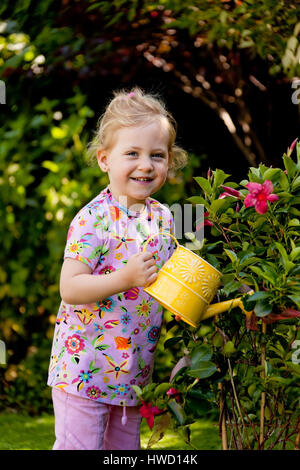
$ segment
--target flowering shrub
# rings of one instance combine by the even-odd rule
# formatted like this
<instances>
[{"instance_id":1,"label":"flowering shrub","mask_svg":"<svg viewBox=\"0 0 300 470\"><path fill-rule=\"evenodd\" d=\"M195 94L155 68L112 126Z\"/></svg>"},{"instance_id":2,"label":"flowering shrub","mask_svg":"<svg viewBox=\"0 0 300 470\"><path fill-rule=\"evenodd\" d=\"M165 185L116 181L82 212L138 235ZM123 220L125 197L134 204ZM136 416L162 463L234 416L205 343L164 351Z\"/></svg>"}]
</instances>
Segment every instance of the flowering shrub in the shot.
<instances>
[{"instance_id":1,"label":"flowering shrub","mask_svg":"<svg viewBox=\"0 0 300 470\"><path fill-rule=\"evenodd\" d=\"M265 449L299 447L300 434L298 381L300 375L299 350L300 284L299 206L300 198L300 146L295 140L283 158L284 169L267 167L261 163L258 168L249 168L248 178L238 184L228 180L229 176L221 170L209 171L207 178L199 177L195 178L201 189L201 195L190 198L191 202L205 205L205 221L198 221L198 227L204 224L208 233L201 243L194 238L194 243L198 245L198 254L223 273L222 282L216 301L227 300L242 296L245 309L251 313L247 316L238 308L201 322L198 328L194 329L183 323L173 320L167 325L167 329L173 329L173 336L165 342L165 348L171 348L177 360L168 383L148 385L144 390L136 389L143 402L149 402L160 409L161 416L155 418L153 433L149 446L162 437L171 420L186 441L190 442L190 425L199 417L219 411L219 429L223 449ZM297 161L292 160L292 152L296 147Z\"/></svg>"}]
</instances>

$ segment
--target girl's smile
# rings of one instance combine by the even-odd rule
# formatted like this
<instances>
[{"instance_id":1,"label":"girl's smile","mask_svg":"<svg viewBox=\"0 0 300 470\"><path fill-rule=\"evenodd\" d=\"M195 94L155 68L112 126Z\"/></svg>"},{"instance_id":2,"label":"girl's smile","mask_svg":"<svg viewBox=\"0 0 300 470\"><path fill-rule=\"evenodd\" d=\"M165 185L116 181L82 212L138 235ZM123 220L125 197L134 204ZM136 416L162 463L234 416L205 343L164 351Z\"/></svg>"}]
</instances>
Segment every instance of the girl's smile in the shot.
<instances>
[{"instance_id":1,"label":"girl's smile","mask_svg":"<svg viewBox=\"0 0 300 470\"><path fill-rule=\"evenodd\" d=\"M169 159L168 142L169 138L166 121L160 119L149 124L136 126L119 128L113 135L113 143L108 150L99 150L97 156L99 166L104 171L108 173L110 182L109 186L112 193L115 198L119 200L119 196L126 197L125 205L128 207L137 203L144 203L145 199L160 189L166 181L169 163ZM122 203L124 206L124 201L122 198Z\"/></svg>"}]
</instances>

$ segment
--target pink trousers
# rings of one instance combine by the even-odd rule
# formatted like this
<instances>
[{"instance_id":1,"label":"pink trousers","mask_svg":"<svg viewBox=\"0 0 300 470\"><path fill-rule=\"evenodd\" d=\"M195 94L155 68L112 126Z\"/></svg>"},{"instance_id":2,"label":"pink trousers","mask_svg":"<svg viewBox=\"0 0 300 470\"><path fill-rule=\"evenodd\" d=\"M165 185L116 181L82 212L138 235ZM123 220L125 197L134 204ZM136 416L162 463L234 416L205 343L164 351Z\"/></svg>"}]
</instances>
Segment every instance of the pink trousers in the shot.
<instances>
[{"instance_id":1,"label":"pink trousers","mask_svg":"<svg viewBox=\"0 0 300 470\"><path fill-rule=\"evenodd\" d=\"M140 427L141 417L139 413L138 407L126 407L127 421L126 427L121 422L123 411L123 406L110 405L75 396L58 389L52 388L52 395L55 419L55 430L56 440L52 450L140 450Z\"/></svg>"}]
</instances>

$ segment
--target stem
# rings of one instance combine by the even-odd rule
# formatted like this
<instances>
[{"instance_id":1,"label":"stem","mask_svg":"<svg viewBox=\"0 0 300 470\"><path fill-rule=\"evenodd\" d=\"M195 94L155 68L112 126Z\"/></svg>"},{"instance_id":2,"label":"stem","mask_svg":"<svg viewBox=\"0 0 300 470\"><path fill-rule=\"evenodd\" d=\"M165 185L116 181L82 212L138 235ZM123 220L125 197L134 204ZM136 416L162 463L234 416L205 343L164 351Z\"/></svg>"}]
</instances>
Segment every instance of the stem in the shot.
<instances>
[{"instance_id":1,"label":"stem","mask_svg":"<svg viewBox=\"0 0 300 470\"><path fill-rule=\"evenodd\" d=\"M221 231L223 236L233 252L235 253L235 250L231 244L231 242L229 238L227 238L224 228L220 225L218 223L219 228Z\"/></svg>"},{"instance_id":2,"label":"stem","mask_svg":"<svg viewBox=\"0 0 300 470\"><path fill-rule=\"evenodd\" d=\"M285 433L283 441L282 450L285 450L286 448L286 444L288 437L288 426L285 431Z\"/></svg>"},{"instance_id":3,"label":"stem","mask_svg":"<svg viewBox=\"0 0 300 470\"><path fill-rule=\"evenodd\" d=\"M297 426L298 430L295 442L295 449L293 450L300 450L300 420L298 420Z\"/></svg>"},{"instance_id":4,"label":"stem","mask_svg":"<svg viewBox=\"0 0 300 470\"><path fill-rule=\"evenodd\" d=\"M239 415L243 429L244 432L248 443L248 447L250 450L250 444L248 436L247 429L246 429L242 413L240 405L236 391L233 379L233 377L231 365L229 358L228 359L228 363L230 375L231 385L232 383L232 388L237 407L239 414Z\"/></svg>"},{"instance_id":5,"label":"stem","mask_svg":"<svg viewBox=\"0 0 300 470\"><path fill-rule=\"evenodd\" d=\"M262 450L264 439L264 417L265 405L265 401L266 395L264 390L261 394L261 399L260 420L260 450ZM261 372L261 377L264 381L265 377L265 368L264 366L265 362L266 348L265 343L262 344L261 357L261 364L263 367L262 374ZM262 322L262 333L266 335L266 323Z\"/></svg>"},{"instance_id":6,"label":"stem","mask_svg":"<svg viewBox=\"0 0 300 470\"><path fill-rule=\"evenodd\" d=\"M232 415L236 432L236 437L239 443L239 446L237 442L236 443L236 449L238 450L242 450L243 446L242 441L242 435L241 437L239 426L237 421L235 412L234 407L234 405L232 397L232 391L231 389L230 398L232 411ZM233 435L235 439L234 431L233 434Z\"/></svg>"},{"instance_id":7,"label":"stem","mask_svg":"<svg viewBox=\"0 0 300 470\"><path fill-rule=\"evenodd\" d=\"M280 438L284 431L288 428L290 424L291 418L284 424L283 428L279 429L278 433L275 440L274 440L273 444L271 444L268 450L272 450L275 446L280 440Z\"/></svg>"},{"instance_id":8,"label":"stem","mask_svg":"<svg viewBox=\"0 0 300 470\"><path fill-rule=\"evenodd\" d=\"M222 449L223 450L228 450L227 435L226 429L225 414L225 404L223 396L223 389L222 384L220 381L218 384L218 389L220 392L220 422L219 426L221 427Z\"/></svg>"},{"instance_id":9,"label":"stem","mask_svg":"<svg viewBox=\"0 0 300 470\"><path fill-rule=\"evenodd\" d=\"M232 446L232 442L235 449L235 450L239 450L238 449L234 433L232 421L231 423L231 417L229 412L227 416L228 418L228 424L230 431L230 438L229 447L231 450Z\"/></svg>"}]
</instances>

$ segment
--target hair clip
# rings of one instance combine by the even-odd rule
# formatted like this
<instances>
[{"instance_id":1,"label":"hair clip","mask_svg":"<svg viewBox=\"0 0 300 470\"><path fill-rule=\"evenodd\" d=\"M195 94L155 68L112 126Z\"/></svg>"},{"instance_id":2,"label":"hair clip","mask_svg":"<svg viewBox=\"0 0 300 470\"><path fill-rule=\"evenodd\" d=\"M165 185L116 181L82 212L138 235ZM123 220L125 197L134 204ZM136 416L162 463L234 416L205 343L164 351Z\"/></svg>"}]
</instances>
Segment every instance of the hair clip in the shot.
<instances>
[{"instance_id":1,"label":"hair clip","mask_svg":"<svg viewBox=\"0 0 300 470\"><path fill-rule=\"evenodd\" d=\"M128 95L128 97L131 97L135 95L135 92L129 92Z\"/></svg>"}]
</instances>

